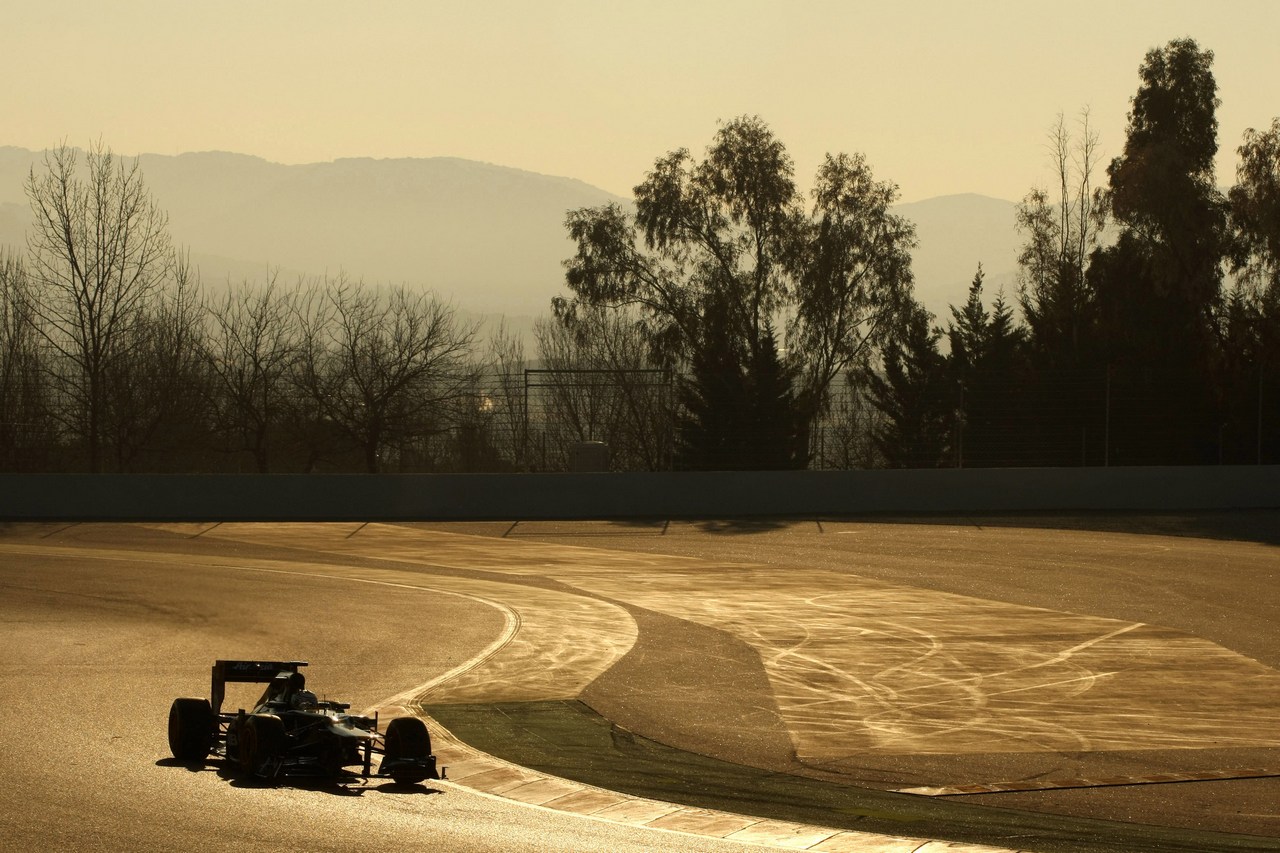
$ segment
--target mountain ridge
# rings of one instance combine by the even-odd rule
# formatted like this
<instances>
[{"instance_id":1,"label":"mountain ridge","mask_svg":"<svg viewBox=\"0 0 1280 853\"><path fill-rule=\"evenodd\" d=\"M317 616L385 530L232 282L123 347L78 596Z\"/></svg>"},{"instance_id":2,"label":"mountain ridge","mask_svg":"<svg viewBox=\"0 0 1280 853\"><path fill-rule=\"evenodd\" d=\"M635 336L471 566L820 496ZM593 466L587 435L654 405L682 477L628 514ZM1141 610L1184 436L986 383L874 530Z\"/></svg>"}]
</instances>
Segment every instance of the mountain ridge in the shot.
<instances>
[{"instance_id":1,"label":"mountain ridge","mask_svg":"<svg viewBox=\"0 0 1280 853\"><path fill-rule=\"evenodd\" d=\"M427 287L478 313L545 314L552 296L563 293L563 262L574 251L563 226L566 212L574 208L632 201L579 180L458 157L348 157L308 164L279 164L251 154L212 150L169 155L143 153L136 158L156 202L168 212L174 241L188 247L206 282L265 277L269 268L291 275L343 272L366 280ZM899 204L893 210L916 223L919 246L912 256L918 298L944 323L949 305L962 303L978 263L982 262L990 298L1016 281L1015 203L977 193L958 193ZM21 246L29 214L23 186L30 168L41 169L44 153L0 145L0 243Z\"/></svg>"}]
</instances>

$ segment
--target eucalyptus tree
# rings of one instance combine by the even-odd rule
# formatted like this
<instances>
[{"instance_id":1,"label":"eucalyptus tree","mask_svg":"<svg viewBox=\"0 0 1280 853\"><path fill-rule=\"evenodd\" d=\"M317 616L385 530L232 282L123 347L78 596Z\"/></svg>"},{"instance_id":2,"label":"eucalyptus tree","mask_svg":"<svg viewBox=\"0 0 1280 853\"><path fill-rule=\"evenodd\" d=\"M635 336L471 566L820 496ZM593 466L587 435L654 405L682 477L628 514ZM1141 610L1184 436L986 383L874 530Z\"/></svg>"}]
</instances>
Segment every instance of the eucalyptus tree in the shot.
<instances>
[{"instance_id":1,"label":"eucalyptus tree","mask_svg":"<svg viewBox=\"0 0 1280 853\"><path fill-rule=\"evenodd\" d=\"M707 350L728 341L736 364L749 376L770 364L770 352L784 353L800 423L806 426L827 406L830 383L881 340L911 291L910 250L914 245L914 226L890 212L898 188L876 180L862 155L828 155L817 173L809 204L796 186L792 161L782 144L758 117L739 117L722 125L701 161L682 148L662 156L635 190L635 214L615 205L571 211L566 224L577 251L566 263L566 280L572 296L554 301L556 316L571 325L583 306L639 309L642 329L658 359L670 365L689 365L711 357ZM777 406L766 399L749 399L740 417L758 418ZM766 388L771 383L751 381L751 387Z\"/></svg>"},{"instance_id":2,"label":"eucalyptus tree","mask_svg":"<svg viewBox=\"0 0 1280 853\"><path fill-rule=\"evenodd\" d=\"M1236 185L1228 192L1231 220L1236 241L1231 265L1248 286L1259 293L1280 291L1280 118L1275 118L1266 130L1248 129L1238 150L1240 157Z\"/></svg>"},{"instance_id":3,"label":"eucalyptus tree","mask_svg":"<svg viewBox=\"0 0 1280 853\"><path fill-rule=\"evenodd\" d=\"M1213 54L1190 39L1180 39L1148 52L1140 69L1140 85L1132 101L1124 150L1108 165L1108 198L1119 229L1117 242L1096 254L1094 284L1113 359L1207 363L1212 343L1213 313L1221 294L1222 264L1227 247L1226 204L1215 183L1214 160L1218 150L1216 110L1220 103L1212 70Z\"/></svg>"},{"instance_id":4,"label":"eucalyptus tree","mask_svg":"<svg viewBox=\"0 0 1280 853\"><path fill-rule=\"evenodd\" d=\"M1108 167L1108 197L1118 230L1116 242L1094 253L1088 276L1097 300L1103 354L1111 371L1109 433L1113 461L1134 464L1157 462L1210 462L1218 460L1218 391L1213 375L1218 352L1217 312L1222 298L1223 263L1228 249L1227 205L1215 182L1214 161L1217 151L1217 86L1212 70L1213 54L1190 39L1179 39L1148 52L1139 70L1140 84L1131 104L1124 150Z\"/></svg>"},{"instance_id":5,"label":"eucalyptus tree","mask_svg":"<svg viewBox=\"0 0 1280 853\"><path fill-rule=\"evenodd\" d=\"M1224 303L1220 325L1224 353L1221 381L1226 398L1228 428L1241 437L1235 455L1236 460L1262 462L1280 454L1280 117L1265 130L1248 129L1240 146L1236 185L1228 192L1234 246L1230 263L1237 281Z\"/></svg>"}]
</instances>

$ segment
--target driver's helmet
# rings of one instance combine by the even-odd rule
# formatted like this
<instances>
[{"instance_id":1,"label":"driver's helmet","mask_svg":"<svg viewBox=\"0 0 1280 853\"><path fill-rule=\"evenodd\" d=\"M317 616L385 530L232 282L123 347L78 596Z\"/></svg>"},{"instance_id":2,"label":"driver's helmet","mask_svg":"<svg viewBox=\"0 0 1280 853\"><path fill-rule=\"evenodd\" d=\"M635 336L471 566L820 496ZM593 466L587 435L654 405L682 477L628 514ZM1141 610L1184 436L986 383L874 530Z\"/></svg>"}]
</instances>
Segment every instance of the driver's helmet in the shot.
<instances>
[{"instance_id":1,"label":"driver's helmet","mask_svg":"<svg viewBox=\"0 0 1280 853\"><path fill-rule=\"evenodd\" d=\"M292 697L291 702L292 706L296 709L304 710L313 708L317 706L318 702L317 695L308 690L303 689L295 692Z\"/></svg>"}]
</instances>

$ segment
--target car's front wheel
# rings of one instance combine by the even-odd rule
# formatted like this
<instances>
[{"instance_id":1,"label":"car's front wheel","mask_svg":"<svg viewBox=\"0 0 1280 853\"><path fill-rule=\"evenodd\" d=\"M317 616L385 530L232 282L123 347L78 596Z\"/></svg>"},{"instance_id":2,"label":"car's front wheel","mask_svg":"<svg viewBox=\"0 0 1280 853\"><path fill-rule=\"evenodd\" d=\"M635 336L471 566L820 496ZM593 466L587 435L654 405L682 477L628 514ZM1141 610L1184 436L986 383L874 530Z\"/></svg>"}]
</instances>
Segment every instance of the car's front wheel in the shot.
<instances>
[{"instance_id":1,"label":"car's front wheel","mask_svg":"<svg viewBox=\"0 0 1280 853\"><path fill-rule=\"evenodd\" d=\"M434 777L432 770L435 762L428 762L431 757L431 747L429 734L424 721L415 717L403 717L392 720L388 725L384 737L384 763L392 766L391 775L397 784L415 784ZM411 760L397 766L400 761Z\"/></svg>"},{"instance_id":2,"label":"car's front wheel","mask_svg":"<svg viewBox=\"0 0 1280 853\"><path fill-rule=\"evenodd\" d=\"M249 717L243 724L239 732L238 747L238 761L241 771L247 774L261 774L273 759L277 759L283 754L286 744L286 735L283 723L278 716L266 714L258 714Z\"/></svg>"}]
</instances>

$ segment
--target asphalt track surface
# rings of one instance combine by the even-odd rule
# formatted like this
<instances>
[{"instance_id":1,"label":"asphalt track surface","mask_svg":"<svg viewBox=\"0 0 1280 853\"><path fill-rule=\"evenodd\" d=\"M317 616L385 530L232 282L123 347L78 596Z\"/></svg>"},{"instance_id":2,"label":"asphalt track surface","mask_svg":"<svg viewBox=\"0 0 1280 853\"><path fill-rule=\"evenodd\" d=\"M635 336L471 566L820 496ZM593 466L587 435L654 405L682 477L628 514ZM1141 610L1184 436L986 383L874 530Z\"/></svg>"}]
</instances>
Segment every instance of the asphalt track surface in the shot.
<instances>
[{"instance_id":1,"label":"asphalt track surface","mask_svg":"<svg viewBox=\"0 0 1280 853\"><path fill-rule=\"evenodd\" d=\"M1274 514L1239 518L931 520L927 523L314 525L9 525L0 534L0 849L366 850L429 846L453 850L718 850L759 848L523 805L472 791L465 780L420 786L253 786L211 763L194 770L167 760L163 720L174 695L204 695L214 656L311 659L311 684L357 708L540 702L581 700L624 730L687 753L769 771L882 791L998 783L1051 788L919 800L980 803L1054 816L1070 815L1242 836L1203 836L1205 849L1280 849L1280 780L1273 778L1100 786L1062 783L1280 768L1280 565ZM1224 531L1250 541L1205 538Z\"/></svg>"}]
</instances>

